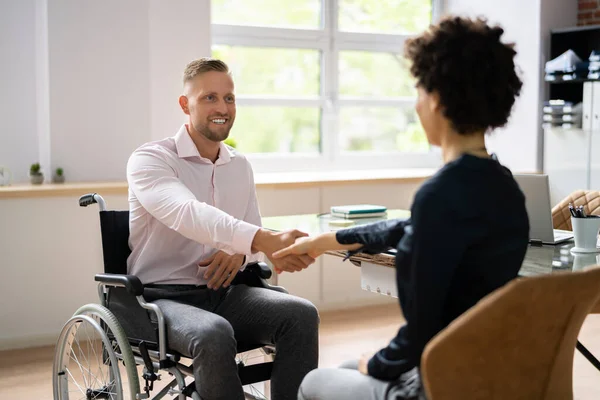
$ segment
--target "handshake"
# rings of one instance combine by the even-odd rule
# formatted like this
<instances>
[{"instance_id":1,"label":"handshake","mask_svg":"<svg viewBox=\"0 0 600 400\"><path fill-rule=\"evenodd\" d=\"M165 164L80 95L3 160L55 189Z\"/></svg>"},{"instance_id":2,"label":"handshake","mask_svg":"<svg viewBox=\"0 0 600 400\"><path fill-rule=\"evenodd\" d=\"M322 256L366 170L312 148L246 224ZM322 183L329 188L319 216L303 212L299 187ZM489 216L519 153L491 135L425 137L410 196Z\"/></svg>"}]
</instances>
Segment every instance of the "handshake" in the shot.
<instances>
[{"instance_id":1,"label":"handshake","mask_svg":"<svg viewBox=\"0 0 600 400\"><path fill-rule=\"evenodd\" d=\"M251 248L252 252L263 252L272 263L277 273L301 271L313 263L317 257L324 253L328 249L336 249L335 236L330 233L324 234L314 237L310 237L305 233L298 230L293 230L282 232L274 232L260 228L254 237ZM204 278L208 281L207 285L211 290L229 286L246 258L240 254L229 255L221 250L212 256L200 262L198 266L204 269Z\"/></svg>"},{"instance_id":2,"label":"handshake","mask_svg":"<svg viewBox=\"0 0 600 400\"><path fill-rule=\"evenodd\" d=\"M316 257L311 253L299 251L298 246L304 242L310 241L307 234L298 230L291 230L283 232L275 232L263 229L260 229L256 234L252 243L252 252L263 252L272 263L277 273L286 272L293 272L300 271L306 268L314 262Z\"/></svg>"}]
</instances>

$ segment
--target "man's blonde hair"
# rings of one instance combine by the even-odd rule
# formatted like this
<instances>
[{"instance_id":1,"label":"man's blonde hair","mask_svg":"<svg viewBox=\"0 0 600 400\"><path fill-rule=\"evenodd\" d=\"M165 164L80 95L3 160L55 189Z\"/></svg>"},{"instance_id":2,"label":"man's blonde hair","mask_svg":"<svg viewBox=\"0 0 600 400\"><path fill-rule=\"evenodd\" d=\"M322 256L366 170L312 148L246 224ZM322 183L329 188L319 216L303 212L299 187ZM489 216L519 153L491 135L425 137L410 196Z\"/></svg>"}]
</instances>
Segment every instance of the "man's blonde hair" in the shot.
<instances>
[{"instance_id":1,"label":"man's blonde hair","mask_svg":"<svg viewBox=\"0 0 600 400\"><path fill-rule=\"evenodd\" d=\"M226 63L220 60L208 57L204 57L192 61L187 65L184 71L183 80L184 84L189 81L193 79L197 76L203 73L211 71L223 72L231 75L229 68Z\"/></svg>"}]
</instances>

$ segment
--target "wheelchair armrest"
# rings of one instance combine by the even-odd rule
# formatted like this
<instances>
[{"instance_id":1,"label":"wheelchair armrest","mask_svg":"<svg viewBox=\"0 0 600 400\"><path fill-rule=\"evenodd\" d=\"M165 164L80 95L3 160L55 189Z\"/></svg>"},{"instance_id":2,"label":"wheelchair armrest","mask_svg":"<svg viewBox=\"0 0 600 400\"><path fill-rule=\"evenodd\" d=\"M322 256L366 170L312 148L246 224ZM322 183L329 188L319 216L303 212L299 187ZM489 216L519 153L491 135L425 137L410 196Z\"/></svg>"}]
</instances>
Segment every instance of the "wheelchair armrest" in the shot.
<instances>
[{"instance_id":1,"label":"wheelchair armrest","mask_svg":"<svg viewBox=\"0 0 600 400\"><path fill-rule=\"evenodd\" d=\"M278 286L271 285L265 280L271 278L272 272L266 263L260 262L256 262L254 263L249 263L244 270L239 272L232 283L233 285L240 284L244 284L249 286L263 288L284 293L288 293L285 288Z\"/></svg>"},{"instance_id":2,"label":"wheelchair armrest","mask_svg":"<svg viewBox=\"0 0 600 400\"><path fill-rule=\"evenodd\" d=\"M272 272L271 270L266 263L262 262L253 262L255 263L250 263L246 266L245 270L249 271L257 275L261 278L264 279L268 279L272 276Z\"/></svg>"},{"instance_id":3,"label":"wheelchair armrest","mask_svg":"<svg viewBox=\"0 0 600 400\"><path fill-rule=\"evenodd\" d=\"M130 275L116 274L103 274L95 274L95 281L101 282L109 285L125 287L127 291L131 294L135 296L139 296L143 294L143 286L141 282L137 276Z\"/></svg>"}]
</instances>

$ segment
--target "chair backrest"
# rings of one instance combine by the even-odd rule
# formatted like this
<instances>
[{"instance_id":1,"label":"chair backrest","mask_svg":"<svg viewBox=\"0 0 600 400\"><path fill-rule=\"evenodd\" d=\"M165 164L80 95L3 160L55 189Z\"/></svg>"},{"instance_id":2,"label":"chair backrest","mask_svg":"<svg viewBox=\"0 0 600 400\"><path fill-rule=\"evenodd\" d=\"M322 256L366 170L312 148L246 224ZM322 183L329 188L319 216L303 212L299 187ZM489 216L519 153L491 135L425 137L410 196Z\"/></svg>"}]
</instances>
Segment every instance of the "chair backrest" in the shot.
<instances>
[{"instance_id":1,"label":"chair backrest","mask_svg":"<svg viewBox=\"0 0 600 400\"><path fill-rule=\"evenodd\" d=\"M424 386L430 400L487 399L568 400L573 398L572 383L574 351L581 326L592 306L600 296L600 265L587 270L565 273L558 273L537 277L516 279L482 299L479 303L455 320L428 343L422 356L421 371Z\"/></svg>"},{"instance_id":2,"label":"chair backrest","mask_svg":"<svg viewBox=\"0 0 600 400\"><path fill-rule=\"evenodd\" d=\"M157 326L149 319L147 310L142 308L135 297L131 295L123 287L114 287L109 289L106 299L108 309L114 314L124 330L130 342L136 344L143 340L152 349L158 349ZM128 242L129 236L129 211L111 211L100 211L100 221L104 266L105 273L120 274L127 274L127 259L131 252Z\"/></svg>"},{"instance_id":3,"label":"chair backrest","mask_svg":"<svg viewBox=\"0 0 600 400\"><path fill-rule=\"evenodd\" d=\"M552 217L554 229L572 230L571 219L571 215L568 206L570 202L575 206L584 206L585 212L590 215L600 215L600 191L594 191L590 190L586 191L582 190L577 190L569 195L555 206L552 208Z\"/></svg>"},{"instance_id":4,"label":"chair backrest","mask_svg":"<svg viewBox=\"0 0 600 400\"><path fill-rule=\"evenodd\" d=\"M127 259L131 252L128 242L129 236L129 211L100 211L100 220L102 243L104 266L104 273L127 274Z\"/></svg>"}]
</instances>

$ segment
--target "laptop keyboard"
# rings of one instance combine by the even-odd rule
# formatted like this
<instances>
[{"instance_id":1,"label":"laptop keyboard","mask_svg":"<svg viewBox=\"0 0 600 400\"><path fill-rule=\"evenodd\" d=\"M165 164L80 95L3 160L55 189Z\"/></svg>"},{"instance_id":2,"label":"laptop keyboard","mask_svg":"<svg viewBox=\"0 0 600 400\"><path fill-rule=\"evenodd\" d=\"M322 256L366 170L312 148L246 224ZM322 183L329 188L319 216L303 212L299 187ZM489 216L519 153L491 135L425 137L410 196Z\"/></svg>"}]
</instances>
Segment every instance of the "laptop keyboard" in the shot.
<instances>
[{"instance_id":1,"label":"laptop keyboard","mask_svg":"<svg viewBox=\"0 0 600 400\"><path fill-rule=\"evenodd\" d=\"M554 236L555 240L559 240L561 239L573 237L573 232L571 231L554 229Z\"/></svg>"}]
</instances>

